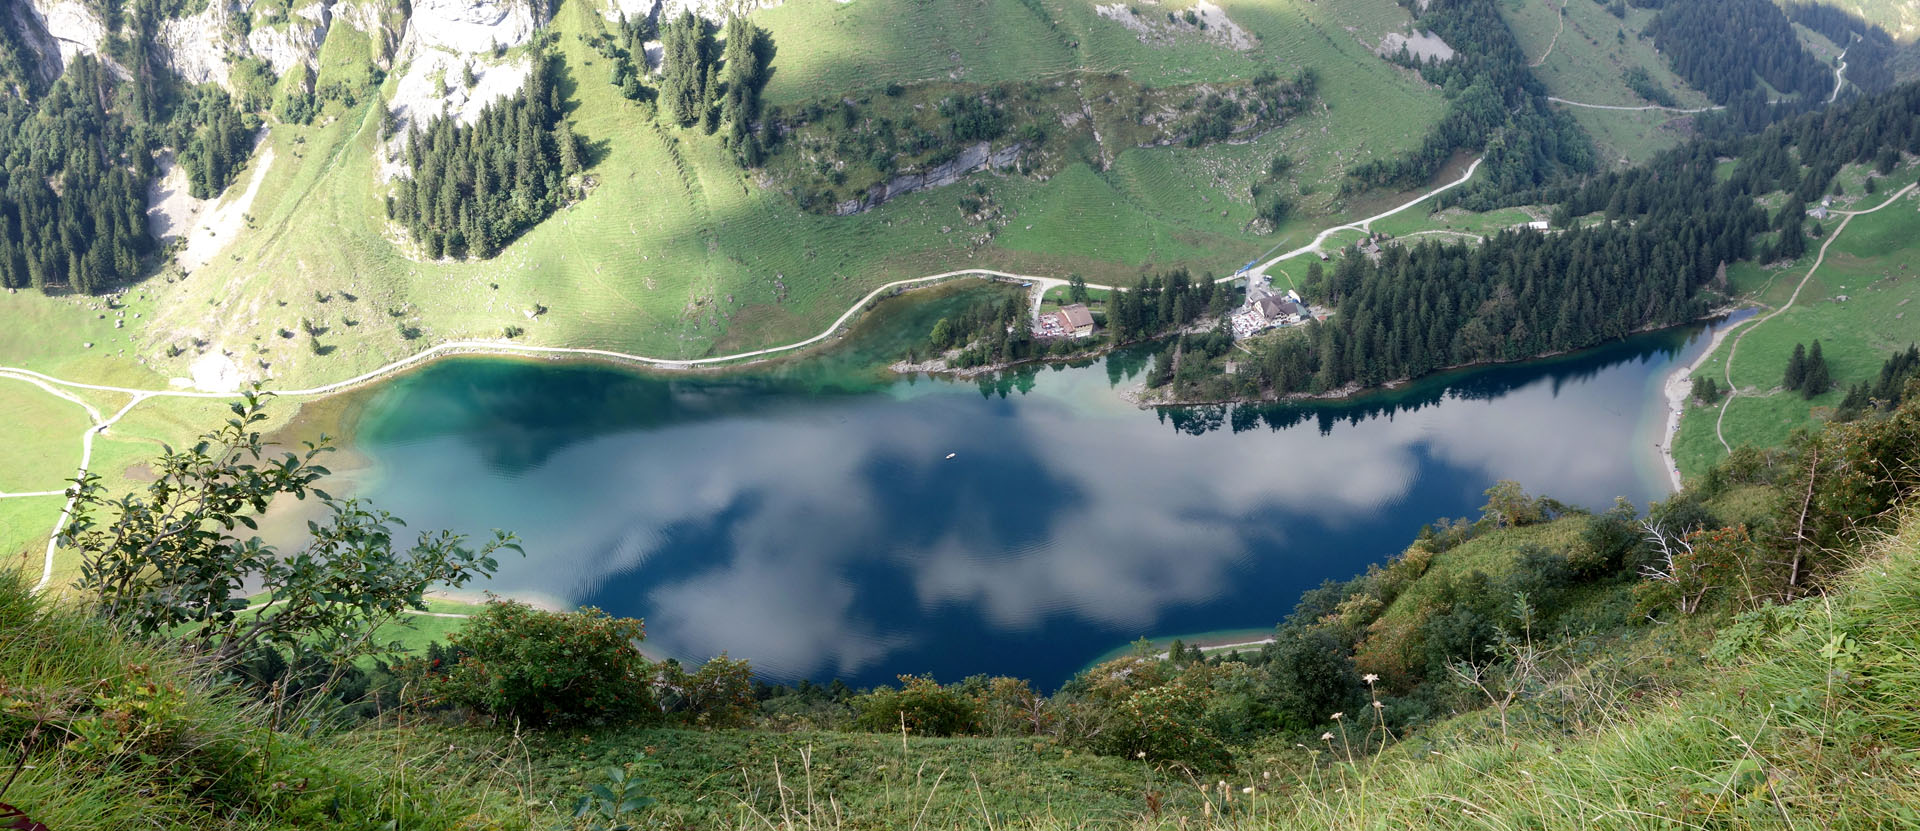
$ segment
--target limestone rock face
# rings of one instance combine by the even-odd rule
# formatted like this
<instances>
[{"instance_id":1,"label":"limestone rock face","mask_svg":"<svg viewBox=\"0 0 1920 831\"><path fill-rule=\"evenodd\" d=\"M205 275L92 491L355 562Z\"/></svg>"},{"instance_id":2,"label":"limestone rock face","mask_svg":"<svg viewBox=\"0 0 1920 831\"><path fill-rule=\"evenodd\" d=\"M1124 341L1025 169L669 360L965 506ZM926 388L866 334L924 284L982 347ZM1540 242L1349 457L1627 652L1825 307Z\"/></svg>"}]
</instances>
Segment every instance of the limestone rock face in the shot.
<instances>
[{"instance_id":1,"label":"limestone rock face","mask_svg":"<svg viewBox=\"0 0 1920 831\"><path fill-rule=\"evenodd\" d=\"M81 55L99 56L101 46L107 35L105 25L77 0L31 0L24 11L33 18L33 26L27 27L45 33L57 50L60 71L75 58Z\"/></svg>"},{"instance_id":2,"label":"limestone rock face","mask_svg":"<svg viewBox=\"0 0 1920 831\"><path fill-rule=\"evenodd\" d=\"M15 31L21 34L25 46L32 54L28 56L33 62L30 68L42 83L50 83L59 77L63 67L58 44L45 29L40 15L36 14L33 6L23 3L9 3L4 13L11 17L11 25L0 20L0 25L9 25Z\"/></svg>"},{"instance_id":3,"label":"limestone rock face","mask_svg":"<svg viewBox=\"0 0 1920 831\"><path fill-rule=\"evenodd\" d=\"M317 68L317 57L331 21L330 0L319 0L299 9L286 21L275 21L272 26L254 28L247 36L248 51L254 56L267 61L276 75L283 74L299 62Z\"/></svg>"},{"instance_id":4,"label":"limestone rock face","mask_svg":"<svg viewBox=\"0 0 1920 831\"><path fill-rule=\"evenodd\" d=\"M678 16L684 11L692 11L695 15L714 22L721 22L735 10L745 13L778 6L783 0L607 0L603 11L608 20L617 19L623 15L629 19L652 16L661 21L669 20Z\"/></svg>"},{"instance_id":5,"label":"limestone rock face","mask_svg":"<svg viewBox=\"0 0 1920 831\"><path fill-rule=\"evenodd\" d=\"M434 117L447 116L472 124L488 104L518 92L532 68L527 58L494 57L498 52L528 43L537 29L545 23L544 12L529 0L415 0L397 60L401 72L390 107L398 127L380 166L385 179L402 173L397 157L411 128L424 128ZM464 82L469 71L476 81L469 87Z\"/></svg>"},{"instance_id":6,"label":"limestone rock face","mask_svg":"<svg viewBox=\"0 0 1920 831\"><path fill-rule=\"evenodd\" d=\"M233 62L250 56L266 61L276 75L283 74L297 64L317 66L317 56L330 24L335 0L316 0L279 19L252 20L245 40L236 42L231 34L233 16L251 15L255 0L209 0L205 8L191 16L163 21L160 33L160 45L165 62L176 74L189 83L216 83L227 87Z\"/></svg>"},{"instance_id":7,"label":"limestone rock face","mask_svg":"<svg viewBox=\"0 0 1920 831\"><path fill-rule=\"evenodd\" d=\"M534 30L545 21L537 18L532 4L523 0L418 0L414 3L408 36L418 47L464 54L491 52L498 47L512 47L527 43Z\"/></svg>"},{"instance_id":8,"label":"limestone rock face","mask_svg":"<svg viewBox=\"0 0 1920 831\"><path fill-rule=\"evenodd\" d=\"M161 24L159 45L163 61L182 79L191 84L216 83L223 86L227 85L230 50L227 43L228 22L232 11L227 0L210 0L202 11L190 17L166 20Z\"/></svg>"}]
</instances>

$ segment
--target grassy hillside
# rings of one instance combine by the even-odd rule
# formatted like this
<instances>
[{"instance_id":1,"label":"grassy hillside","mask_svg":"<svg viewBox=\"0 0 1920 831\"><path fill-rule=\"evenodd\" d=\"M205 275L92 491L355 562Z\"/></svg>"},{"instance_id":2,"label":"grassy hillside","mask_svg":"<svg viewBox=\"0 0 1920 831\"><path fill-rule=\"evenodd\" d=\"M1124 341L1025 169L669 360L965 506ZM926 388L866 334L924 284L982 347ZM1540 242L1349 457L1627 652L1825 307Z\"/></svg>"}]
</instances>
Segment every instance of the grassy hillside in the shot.
<instances>
[{"instance_id":1,"label":"grassy hillside","mask_svg":"<svg viewBox=\"0 0 1920 831\"><path fill-rule=\"evenodd\" d=\"M450 755L430 751L422 735L397 730L323 735L305 729L276 729L301 722L299 713L284 714L202 677L176 650L116 633L89 614L31 598L19 573L0 568L0 674L6 692L0 712L0 744L9 754L0 801L21 808L31 820L64 831L103 831L136 827L176 829L407 828L462 828L472 817L486 816L492 828L525 828L532 809L516 799L509 778L497 775L498 753Z\"/></svg>"},{"instance_id":2,"label":"grassy hillside","mask_svg":"<svg viewBox=\"0 0 1920 831\"><path fill-rule=\"evenodd\" d=\"M1347 165L1411 146L1440 111L1440 93L1368 51L1372 37L1406 23L1406 12L1386 0L1351 3L1229 3L1222 7L1246 33L1248 49L1233 49L1195 30L1150 43L1084 4L1000 2L937 4L800 0L755 15L778 44L768 104L789 106L896 82L954 81L982 83L1112 72L1146 85L1242 80L1263 70L1319 72L1321 107L1251 141L1196 149L1107 146L1102 164L1071 164L1048 182L991 173L974 177L1006 219L996 225L969 225L956 205L973 184L922 192L852 218L813 215L736 167L715 137L656 126L608 83L614 68L582 39L605 28L594 2L567 0L555 16L569 118L591 147L592 195L541 224L489 262L453 263L410 260L384 220L374 162L378 126L369 100L311 128L277 124L253 163L273 162L249 210L250 228L213 262L176 282L148 284L161 299L141 346L150 354L178 344L186 352L160 363L176 374L198 352L193 337L233 353L243 368L292 381L343 377L445 338L500 338L508 325L524 327L526 342L610 348L668 357L694 357L784 343L814 334L879 282L983 264L1046 274L1082 273L1098 283L1177 266L1222 273L1344 209L1334 186ZM1248 185L1282 152L1300 163L1291 175L1306 216L1271 237L1252 233ZM321 75L348 73L365 44L327 45ZM303 336L279 337L306 319L325 326L319 355Z\"/></svg>"},{"instance_id":3,"label":"grassy hillside","mask_svg":"<svg viewBox=\"0 0 1920 831\"><path fill-rule=\"evenodd\" d=\"M1674 452L1683 473L1690 477L1706 470L1726 454L1718 436L1722 434L1730 445L1777 446L1795 430L1822 424L1853 383L1874 379L1890 354L1920 340L1920 313L1908 314L1920 288L1912 278L1914 263L1912 241L1920 236L1920 199L1910 194L1882 210L1854 217L1828 249L1824 263L1808 277L1818 251L1816 247L1798 263L1731 269L1728 274L1737 293L1760 307L1762 315L1785 306L1806 278L1793 305L1772 319L1734 331L1748 330L1735 351L1731 337L1713 352L1696 372L1726 384L1726 355L1735 354L1732 382L1742 393L1726 405L1723 421L1720 407L1688 407ZM1831 369L1836 388L1810 400L1779 388L1794 344L1809 344L1818 338ZM1920 169L1908 166L1877 182L1877 194L1864 194L1865 167L1850 167L1838 177L1848 195L1835 203L1858 211L1879 205L1906 183L1920 179ZM1822 223L1830 232L1837 227L1837 216Z\"/></svg>"}]
</instances>

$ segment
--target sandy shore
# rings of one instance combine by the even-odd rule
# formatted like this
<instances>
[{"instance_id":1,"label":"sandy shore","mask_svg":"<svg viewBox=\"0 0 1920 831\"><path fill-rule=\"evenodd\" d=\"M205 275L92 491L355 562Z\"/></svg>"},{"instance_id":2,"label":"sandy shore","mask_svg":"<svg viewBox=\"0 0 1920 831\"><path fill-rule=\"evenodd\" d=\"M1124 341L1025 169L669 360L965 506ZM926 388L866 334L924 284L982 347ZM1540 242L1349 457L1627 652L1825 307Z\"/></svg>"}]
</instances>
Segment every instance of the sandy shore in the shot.
<instances>
[{"instance_id":1,"label":"sandy shore","mask_svg":"<svg viewBox=\"0 0 1920 831\"><path fill-rule=\"evenodd\" d=\"M1668 406L1668 418L1659 444L1663 466L1670 479L1673 491L1678 492L1683 488L1682 478L1673 455L1673 446L1681 420L1691 392L1690 376L1714 356L1722 342L1732 331L1753 318L1742 319L1716 328L1707 347L1692 363L1678 367L1668 376L1664 388Z\"/></svg>"}]
</instances>

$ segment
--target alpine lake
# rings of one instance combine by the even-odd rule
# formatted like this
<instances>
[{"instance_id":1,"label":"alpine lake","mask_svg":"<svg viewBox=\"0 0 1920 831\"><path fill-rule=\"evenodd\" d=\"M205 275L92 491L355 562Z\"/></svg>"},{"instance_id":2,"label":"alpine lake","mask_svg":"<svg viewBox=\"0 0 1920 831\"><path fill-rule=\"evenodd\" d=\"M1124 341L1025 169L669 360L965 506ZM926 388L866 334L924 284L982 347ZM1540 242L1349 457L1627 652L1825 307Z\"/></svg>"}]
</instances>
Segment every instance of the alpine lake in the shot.
<instances>
[{"instance_id":1,"label":"alpine lake","mask_svg":"<svg viewBox=\"0 0 1920 831\"><path fill-rule=\"evenodd\" d=\"M1142 347L1072 364L1033 365L970 380L897 375L885 369L940 318L1007 286L962 281L880 302L843 338L803 356L724 371L666 374L593 363L454 357L306 407L282 437L341 436L333 490L373 501L419 529L451 528L484 540L496 527L516 534L527 556L503 555L498 575L475 588L557 609L588 605L646 621L648 654L697 662L726 651L772 681L841 679L861 687L927 672L946 682L977 673L1024 677L1047 689L1140 636L1257 640L1290 612L1303 590L1386 561L1435 518L1478 516L1488 487L1503 478L1571 504L1602 510L1622 496L1642 506L1670 489L1656 445L1665 426L1664 378L1707 347L1710 324L1648 333L1592 350L1536 361L1455 371L1341 401L1142 410L1122 399L1121 390L1139 384L1151 350Z\"/></svg>"}]
</instances>

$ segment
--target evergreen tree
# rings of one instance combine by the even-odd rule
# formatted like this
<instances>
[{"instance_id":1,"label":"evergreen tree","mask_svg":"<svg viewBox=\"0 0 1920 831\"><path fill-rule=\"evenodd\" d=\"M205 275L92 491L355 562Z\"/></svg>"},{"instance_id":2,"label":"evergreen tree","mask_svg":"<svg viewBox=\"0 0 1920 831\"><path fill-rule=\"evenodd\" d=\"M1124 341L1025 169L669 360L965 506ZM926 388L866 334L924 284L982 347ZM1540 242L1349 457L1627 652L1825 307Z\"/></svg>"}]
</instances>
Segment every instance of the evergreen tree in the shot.
<instances>
[{"instance_id":1,"label":"evergreen tree","mask_svg":"<svg viewBox=\"0 0 1920 831\"><path fill-rule=\"evenodd\" d=\"M1827 391L1832 386L1827 364L1822 354L1819 341L1815 340L1807 353L1802 390L1804 397L1810 400Z\"/></svg>"},{"instance_id":2,"label":"evergreen tree","mask_svg":"<svg viewBox=\"0 0 1920 831\"><path fill-rule=\"evenodd\" d=\"M1785 390L1794 392L1801 391L1805 386L1808 369L1806 349L1804 344L1796 343L1784 373L1782 385Z\"/></svg>"},{"instance_id":3,"label":"evergreen tree","mask_svg":"<svg viewBox=\"0 0 1920 831\"><path fill-rule=\"evenodd\" d=\"M571 196L564 182L585 166L580 145L569 124L562 124L551 58L536 53L528 79L518 94L487 106L471 126L454 119L438 118L409 135L402 155L412 176L399 179L388 205L389 216L407 228L429 257L490 257L518 235L540 221Z\"/></svg>"},{"instance_id":4,"label":"evergreen tree","mask_svg":"<svg viewBox=\"0 0 1920 831\"><path fill-rule=\"evenodd\" d=\"M661 27L663 56L660 92L670 119L681 126L690 126L700 120L709 98L706 82L710 72L711 46L705 23L688 11L683 11L678 18Z\"/></svg>"}]
</instances>

